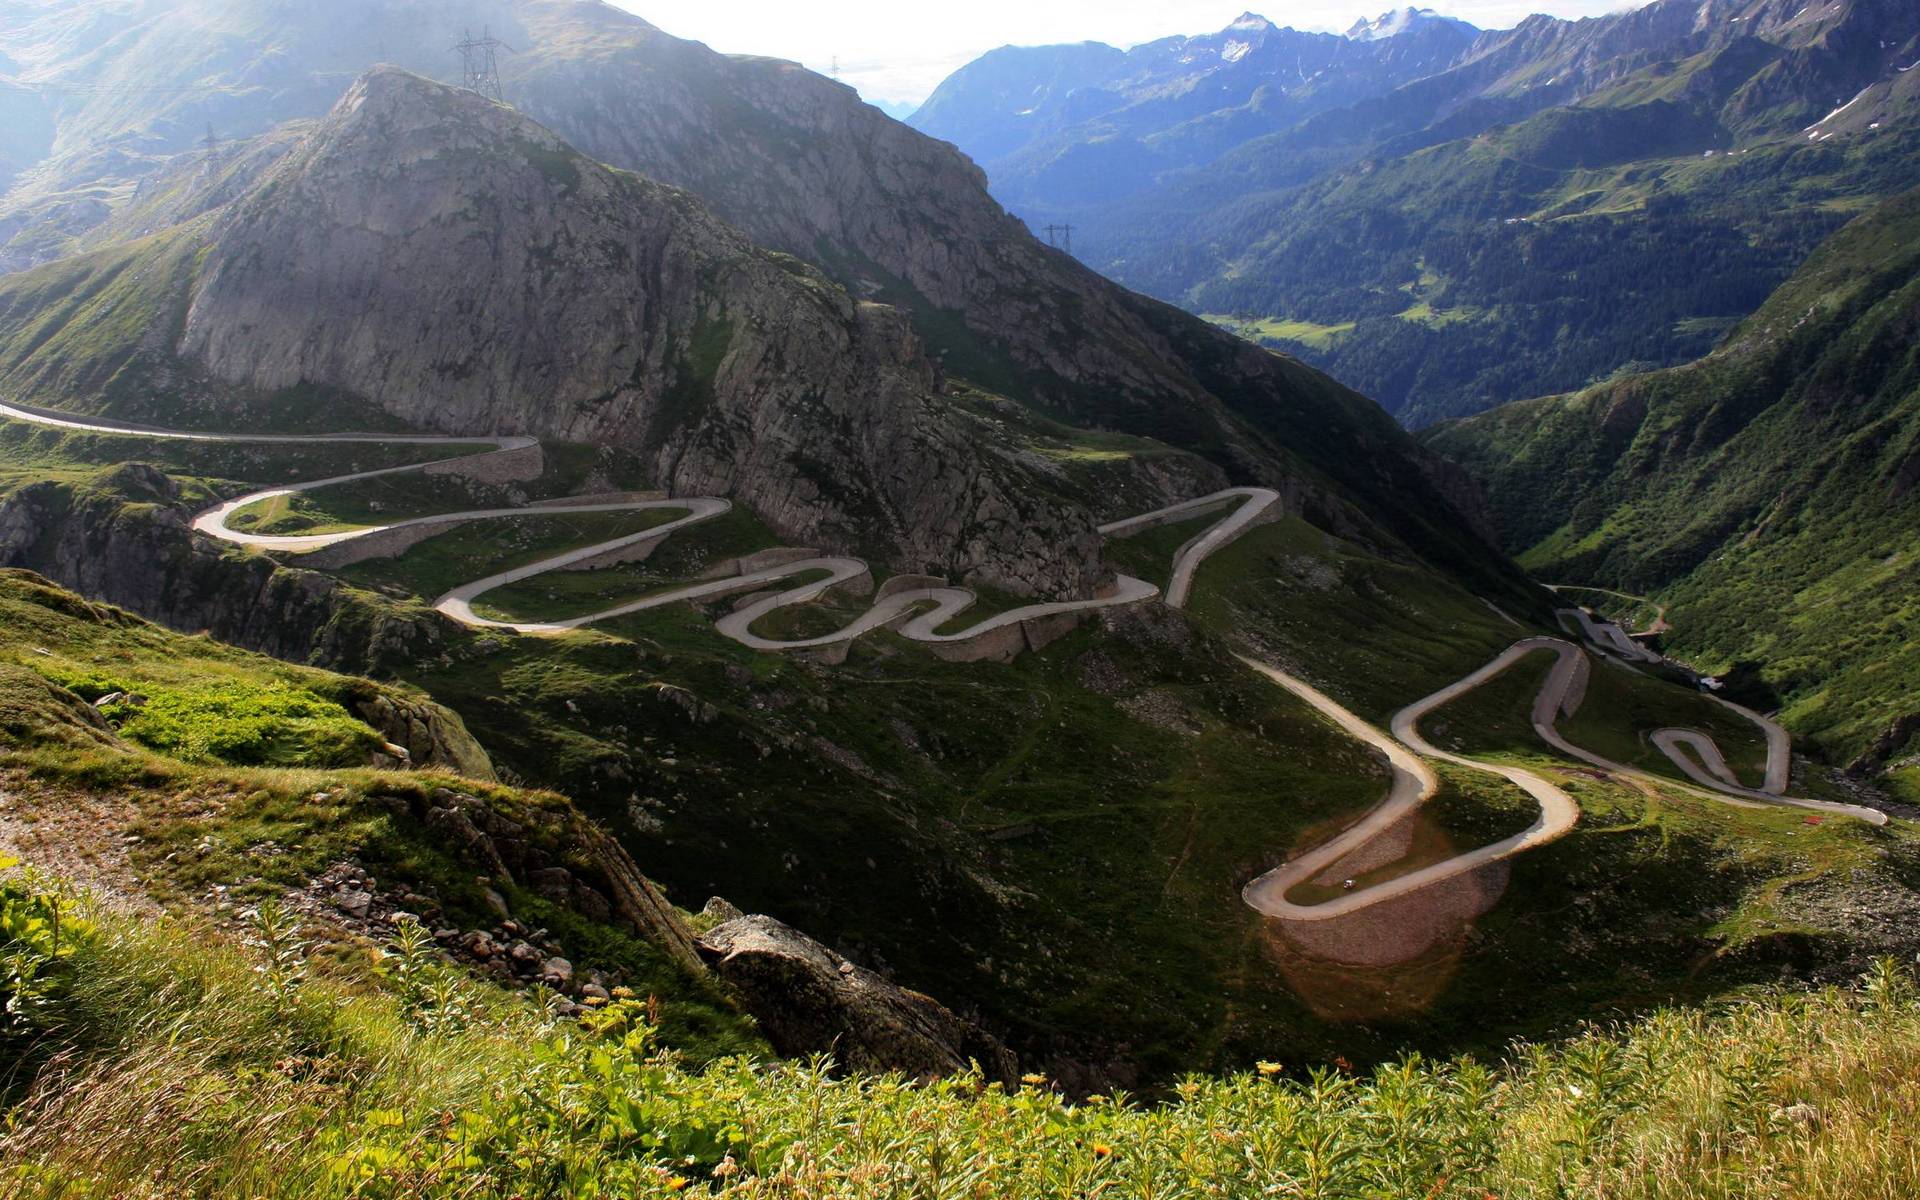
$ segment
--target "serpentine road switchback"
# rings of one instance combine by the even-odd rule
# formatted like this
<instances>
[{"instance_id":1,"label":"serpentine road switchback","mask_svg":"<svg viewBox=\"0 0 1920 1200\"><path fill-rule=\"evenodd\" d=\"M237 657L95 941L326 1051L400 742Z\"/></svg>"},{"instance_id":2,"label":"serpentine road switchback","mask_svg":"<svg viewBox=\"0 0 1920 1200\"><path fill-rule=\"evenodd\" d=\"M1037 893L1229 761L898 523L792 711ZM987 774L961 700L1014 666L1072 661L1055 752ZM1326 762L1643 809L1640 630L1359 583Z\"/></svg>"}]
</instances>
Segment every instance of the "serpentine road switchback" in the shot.
<instances>
[{"instance_id":1,"label":"serpentine road switchback","mask_svg":"<svg viewBox=\"0 0 1920 1200\"><path fill-rule=\"evenodd\" d=\"M532 450L539 444L531 437L362 434L260 435L181 432L89 419L1 403L0 418L89 433L214 443L267 444L350 444L490 448L472 455L368 471L254 492L223 503L195 517L194 529L235 545L305 554L380 535L435 532L472 521L604 512L681 511L685 516L641 532L570 551L460 586L436 601L436 609L465 625L552 635L666 605L748 593L800 576L820 576L755 599L715 622L717 632L757 651L784 651L841 645L886 626L912 641L940 645L968 643L1025 622L1160 599L1173 608L1184 607L1199 564L1266 517L1280 499L1270 488L1234 488L1099 527L1102 535L1121 536L1218 510L1232 510L1177 551L1166 591L1124 574L1093 598L1029 605L990 617L955 633L938 632L977 600L973 592L926 577L896 577L880 587L870 608L840 630L809 639L775 640L752 633L752 625L776 610L813 601L837 587L870 579L869 566L855 558L791 551L769 564L680 586L599 613L552 623L501 622L479 616L472 602L500 587L642 547L730 511L731 501L708 497L592 500L463 512L334 533L287 536L251 535L228 525L235 513L261 501L402 473L421 473ZM1591 660L1569 641L1535 636L1522 640L1478 671L1395 714L1388 737L1309 684L1270 665L1243 659L1249 667L1298 696L1352 736L1384 753L1392 770L1388 798L1341 834L1246 885L1243 895L1254 909L1285 920L1318 921L1343 916L1477 869L1554 840L1576 826L1579 806L1558 786L1527 769L1481 762L1437 749L1420 734L1417 723L1429 712L1477 688L1535 651L1553 651L1558 660L1534 701L1532 725L1543 741L1565 755L1627 779L1685 788L1575 748L1555 730L1555 718L1577 708ZM1499 776L1522 788L1537 801L1541 813L1529 828L1507 839L1323 903L1298 905L1285 898L1293 888L1322 875L1433 797L1440 784L1427 759ZM1728 705L1766 731L1769 763L1762 790L1741 787L1713 740L1694 730L1660 730L1653 742L1711 797L1743 805L1780 804L1852 816L1882 825L1887 817L1873 809L1786 797L1790 744L1786 730L1757 714ZM1659 657L1578 610L1570 610L1595 648L1642 662ZM415 543L401 536L390 555Z\"/></svg>"}]
</instances>

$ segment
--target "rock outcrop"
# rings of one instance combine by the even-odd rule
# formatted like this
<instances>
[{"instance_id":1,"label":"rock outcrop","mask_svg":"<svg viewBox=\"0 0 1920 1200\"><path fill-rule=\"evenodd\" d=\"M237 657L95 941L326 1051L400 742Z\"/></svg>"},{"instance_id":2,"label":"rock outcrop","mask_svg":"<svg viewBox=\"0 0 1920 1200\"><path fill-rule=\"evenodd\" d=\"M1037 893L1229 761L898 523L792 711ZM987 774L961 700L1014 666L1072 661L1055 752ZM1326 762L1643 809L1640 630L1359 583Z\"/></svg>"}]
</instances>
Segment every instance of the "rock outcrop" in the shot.
<instances>
[{"instance_id":1,"label":"rock outcrop","mask_svg":"<svg viewBox=\"0 0 1920 1200\"><path fill-rule=\"evenodd\" d=\"M475 780L492 781L497 778L490 758L457 715L437 703L370 686L366 695L355 698L350 706L355 715L378 732L393 746L406 751L406 765L417 768L445 769Z\"/></svg>"},{"instance_id":2,"label":"rock outcrop","mask_svg":"<svg viewBox=\"0 0 1920 1200\"><path fill-rule=\"evenodd\" d=\"M852 963L806 935L770 917L755 914L727 921L699 938L698 949L719 976L739 993L778 1053L791 1057L819 1053L830 1054L841 1069L864 1073L896 1072L923 1082L979 1067L986 1079L1011 1082L1018 1068L1012 1054L993 1036L924 995L900 987Z\"/></svg>"},{"instance_id":3,"label":"rock outcrop","mask_svg":"<svg viewBox=\"0 0 1920 1200\"><path fill-rule=\"evenodd\" d=\"M305 140L211 226L177 352L196 367L236 389L235 420L245 422L245 396L316 383L361 397L415 427L451 432L507 432L633 448L651 460L657 482L678 494L726 495L742 501L785 538L989 581L1022 593L1079 593L1098 581L1098 548L1090 514L1049 494L1045 479L1010 455L981 452L992 431L936 393L934 368L900 312L854 299L802 262L760 250L688 194L600 166L515 111L394 69L379 69L360 80Z\"/></svg>"},{"instance_id":4,"label":"rock outcrop","mask_svg":"<svg viewBox=\"0 0 1920 1200\"><path fill-rule=\"evenodd\" d=\"M472 794L440 788L424 794L414 791L379 799L396 813L421 822L449 851L496 878L513 883L592 920L618 923L646 939L690 972L704 975L706 968L685 924L653 883L641 874L628 853L600 827L567 804L556 803L545 808L529 802L506 812L501 805Z\"/></svg>"},{"instance_id":5,"label":"rock outcrop","mask_svg":"<svg viewBox=\"0 0 1920 1200\"><path fill-rule=\"evenodd\" d=\"M171 478L154 468L135 465L119 472L126 487L83 488L57 481L28 485L0 502L0 567L28 568L86 596L125 608L160 624L186 632L205 631L225 642L284 659L353 674L384 675L393 665L439 654L456 627L436 614L371 604L335 579L309 571L285 568L266 557L239 553L194 533ZM412 738L383 733L412 750Z\"/></svg>"}]
</instances>

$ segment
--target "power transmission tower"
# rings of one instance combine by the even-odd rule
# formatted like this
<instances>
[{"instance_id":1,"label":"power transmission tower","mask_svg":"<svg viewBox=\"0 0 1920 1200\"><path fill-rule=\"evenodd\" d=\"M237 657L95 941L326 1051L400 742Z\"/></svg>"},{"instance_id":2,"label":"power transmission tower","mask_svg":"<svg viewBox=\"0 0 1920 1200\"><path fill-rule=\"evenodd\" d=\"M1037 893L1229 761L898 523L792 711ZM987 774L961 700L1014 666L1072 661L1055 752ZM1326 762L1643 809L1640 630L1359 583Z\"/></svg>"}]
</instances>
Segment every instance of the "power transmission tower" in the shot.
<instances>
[{"instance_id":1,"label":"power transmission tower","mask_svg":"<svg viewBox=\"0 0 1920 1200\"><path fill-rule=\"evenodd\" d=\"M830 77L836 80L840 80L842 73L838 57L835 55L832 59L832 61L829 73Z\"/></svg>"},{"instance_id":2,"label":"power transmission tower","mask_svg":"<svg viewBox=\"0 0 1920 1200\"><path fill-rule=\"evenodd\" d=\"M196 143L203 151L197 173L203 178L210 177L215 170L220 159L222 142L209 121L206 127L206 135Z\"/></svg>"},{"instance_id":3,"label":"power transmission tower","mask_svg":"<svg viewBox=\"0 0 1920 1200\"><path fill-rule=\"evenodd\" d=\"M504 98L497 65L497 51L503 48L513 50L507 44L492 37L488 27L478 39L463 29L461 40L453 47L462 57L462 87L504 104Z\"/></svg>"},{"instance_id":4,"label":"power transmission tower","mask_svg":"<svg viewBox=\"0 0 1920 1200\"><path fill-rule=\"evenodd\" d=\"M1069 224L1050 224L1044 227L1051 247L1063 249L1068 254L1072 255L1072 238L1073 226Z\"/></svg>"}]
</instances>

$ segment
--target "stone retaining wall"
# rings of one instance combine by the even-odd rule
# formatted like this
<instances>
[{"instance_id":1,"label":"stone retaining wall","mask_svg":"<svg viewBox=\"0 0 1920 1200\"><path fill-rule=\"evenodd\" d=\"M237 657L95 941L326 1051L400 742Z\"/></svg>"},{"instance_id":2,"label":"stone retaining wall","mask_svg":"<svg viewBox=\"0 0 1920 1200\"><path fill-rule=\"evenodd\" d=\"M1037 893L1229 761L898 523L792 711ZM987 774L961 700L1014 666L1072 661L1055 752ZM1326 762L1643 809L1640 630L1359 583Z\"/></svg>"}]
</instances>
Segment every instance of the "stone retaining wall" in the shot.
<instances>
[{"instance_id":1,"label":"stone retaining wall","mask_svg":"<svg viewBox=\"0 0 1920 1200\"><path fill-rule=\"evenodd\" d=\"M386 528L303 555L297 560L298 564L325 570L337 569L376 559L397 557L419 544L468 522L471 518L453 515L442 519L406 523Z\"/></svg>"},{"instance_id":2,"label":"stone retaining wall","mask_svg":"<svg viewBox=\"0 0 1920 1200\"><path fill-rule=\"evenodd\" d=\"M543 449L536 445L432 463L423 468L423 474L430 476L449 476L469 479L484 484L500 484L523 483L539 478L544 472L545 466Z\"/></svg>"},{"instance_id":3,"label":"stone retaining wall","mask_svg":"<svg viewBox=\"0 0 1920 1200\"><path fill-rule=\"evenodd\" d=\"M668 535L658 534L648 538L566 566L561 570L578 572L597 570L603 568L644 562L663 544Z\"/></svg>"}]
</instances>

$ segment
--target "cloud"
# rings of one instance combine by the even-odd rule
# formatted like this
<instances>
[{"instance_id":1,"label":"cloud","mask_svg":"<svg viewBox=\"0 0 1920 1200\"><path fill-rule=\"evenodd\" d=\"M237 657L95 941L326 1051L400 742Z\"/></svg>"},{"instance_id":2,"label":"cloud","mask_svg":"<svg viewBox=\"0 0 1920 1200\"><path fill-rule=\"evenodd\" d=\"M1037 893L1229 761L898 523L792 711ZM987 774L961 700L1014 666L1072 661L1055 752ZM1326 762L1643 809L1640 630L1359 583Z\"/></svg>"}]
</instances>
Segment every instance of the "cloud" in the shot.
<instances>
[{"instance_id":1,"label":"cloud","mask_svg":"<svg viewBox=\"0 0 1920 1200\"><path fill-rule=\"evenodd\" d=\"M785 57L826 73L838 62L840 78L874 100L921 101L949 74L989 50L1008 44L1034 45L1090 40L1128 46L1162 37L1221 30L1256 0L965 0L957 4L902 3L898 0L729 0L613 0L675 35L704 42L719 51ZM1636 6L1644 0L1427 0L1427 5L1487 28L1509 27L1536 10L1566 17L1594 16ZM1277 23L1307 30L1339 30L1396 4L1387 0L1290 0L1264 5L1264 14Z\"/></svg>"}]
</instances>

